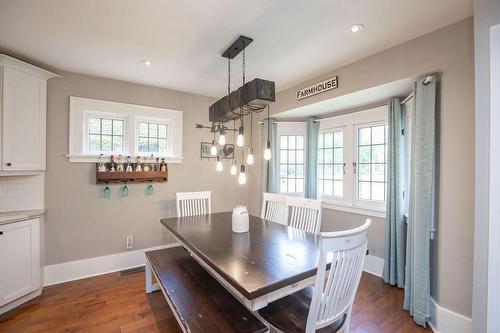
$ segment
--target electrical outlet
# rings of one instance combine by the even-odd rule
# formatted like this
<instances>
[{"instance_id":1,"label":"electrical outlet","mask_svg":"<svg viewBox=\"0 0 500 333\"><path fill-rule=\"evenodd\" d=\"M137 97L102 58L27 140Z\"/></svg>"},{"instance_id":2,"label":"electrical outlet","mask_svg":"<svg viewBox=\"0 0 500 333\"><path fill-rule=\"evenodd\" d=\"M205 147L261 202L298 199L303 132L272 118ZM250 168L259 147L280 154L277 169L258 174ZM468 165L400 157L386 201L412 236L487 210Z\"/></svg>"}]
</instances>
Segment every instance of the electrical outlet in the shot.
<instances>
[{"instance_id":1,"label":"electrical outlet","mask_svg":"<svg viewBox=\"0 0 500 333\"><path fill-rule=\"evenodd\" d=\"M132 235L130 235L126 237L126 249L132 249L133 247L134 240Z\"/></svg>"}]
</instances>

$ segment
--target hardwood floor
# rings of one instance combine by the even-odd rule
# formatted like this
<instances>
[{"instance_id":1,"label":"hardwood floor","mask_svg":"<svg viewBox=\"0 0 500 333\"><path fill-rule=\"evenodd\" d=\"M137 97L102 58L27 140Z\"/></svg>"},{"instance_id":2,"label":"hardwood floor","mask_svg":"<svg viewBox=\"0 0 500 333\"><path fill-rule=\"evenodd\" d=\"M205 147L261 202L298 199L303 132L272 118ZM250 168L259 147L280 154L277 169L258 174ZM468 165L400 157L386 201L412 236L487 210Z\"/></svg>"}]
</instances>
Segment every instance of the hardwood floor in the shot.
<instances>
[{"instance_id":1,"label":"hardwood floor","mask_svg":"<svg viewBox=\"0 0 500 333\"><path fill-rule=\"evenodd\" d=\"M147 295L144 291L144 272L121 277L117 272L100 276L62 284L45 288L42 295L9 312L0 316L0 332L13 332L17 333L34 332L133 332L141 333L154 332L164 332L175 333L180 331L175 318L161 292L157 292ZM384 284L380 278L363 272L361 283L356 297L351 325L351 333L379 333L433 332L429 329L425 329L414 324L410 316L401 307L403 300L402 290Z\"/></svg>"}]
</instances>

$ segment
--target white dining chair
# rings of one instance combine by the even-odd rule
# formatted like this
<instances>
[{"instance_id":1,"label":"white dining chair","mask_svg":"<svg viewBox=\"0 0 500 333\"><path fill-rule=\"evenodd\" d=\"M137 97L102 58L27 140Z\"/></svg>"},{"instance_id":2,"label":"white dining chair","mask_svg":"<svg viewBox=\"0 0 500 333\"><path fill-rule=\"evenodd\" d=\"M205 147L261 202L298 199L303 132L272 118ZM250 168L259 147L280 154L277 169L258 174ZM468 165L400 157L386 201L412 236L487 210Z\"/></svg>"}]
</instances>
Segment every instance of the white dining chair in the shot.
<instances>
[{"instance_id":1,"label":"white dining chair","mask_svg":"<svg viewBox=\"0 0 500 333\"><path fill-rule=\"evenodd\" d=\"M261 214L261 218L277 223L286 224L286 196L281 194L270 193L264 192L263 194L263 198Z\"/></svg>"},{"instance_id":2,"label":"white dining chair","mask_svg":"<svg viewBox=\"0 0 500 333\"><path fill-rule=\"evenodd\" d=\"M211 191L202 191L198 192L180 192L176 193L176 202L177 216L179 217L199 215L210 214L211 212Z\"/></svg>"},{"instance_id":3,"label":"white dining chair","mask_svg":"<svg viewBox=\"0 0 500 333\"><path fill-rule=\"evenodd\" d=\"M367 246L367 233L372 221L368 218L364 225L355 229L336 232L325 232L320 234L320 254L317 273L314 287L309 287L271 303L259 311L260 316L275 328L284 332L302 332L311 333L323 328L327 332L349 332L352 307L363 269Z\"/></svg>"},{"instance_id":4,"label":"white dining chair","mask_svg":"<svg viewBox=\"0 0 500 333\"><path fill-rule=\"evenodd\" d=\"M301 229L311 233L319 234L321 228L322 206L322 200L307 199L305 198L286 196L286 221L289 226Z\"/></svg>"}]
</instances>

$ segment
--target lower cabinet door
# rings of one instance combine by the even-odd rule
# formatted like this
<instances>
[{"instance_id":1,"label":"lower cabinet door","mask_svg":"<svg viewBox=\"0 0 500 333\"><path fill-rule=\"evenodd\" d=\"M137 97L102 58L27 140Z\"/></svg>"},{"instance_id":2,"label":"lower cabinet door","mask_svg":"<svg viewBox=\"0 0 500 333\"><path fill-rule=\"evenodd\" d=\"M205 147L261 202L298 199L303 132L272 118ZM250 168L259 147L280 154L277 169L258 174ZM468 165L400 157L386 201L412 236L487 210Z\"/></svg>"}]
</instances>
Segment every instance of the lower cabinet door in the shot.
<instances>
[{"instance_id":1,"label":"lower cabinet door","mask_svg":"<svg viewBox=\"0 0 500 333\"><path fill-rule=\"evenodd\" d=\"M40 278L40 222L38 218L29 220L2 225L0 225L0 306L10 302L27 294L39 288L41 283Z\"/></svg>"}]
</instances>

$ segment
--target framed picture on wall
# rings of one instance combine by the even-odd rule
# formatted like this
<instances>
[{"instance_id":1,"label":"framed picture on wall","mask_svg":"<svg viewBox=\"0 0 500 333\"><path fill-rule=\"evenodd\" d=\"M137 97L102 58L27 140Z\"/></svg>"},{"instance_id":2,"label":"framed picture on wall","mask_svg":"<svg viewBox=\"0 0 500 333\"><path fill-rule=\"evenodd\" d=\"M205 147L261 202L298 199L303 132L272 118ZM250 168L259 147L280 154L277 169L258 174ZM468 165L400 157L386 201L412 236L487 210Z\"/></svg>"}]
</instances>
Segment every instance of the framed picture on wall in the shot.
<instances>
[{"instance_id":1,"label":"framed picture on wall","mask_svg":"<svg viewBox=\"0 0 500 333\"><path fill-rule=\"evenodd\" d=\"M234 145L232 144L227 144L223 146L222 147L218 146L218 156L220 156L220 158L225 159L233 159L234 155ZM203 160L204 158L211 159L215 159L217 156L212 156L210 152L212 144L209 142L201 142L200 151L200 156Z\"/></svg>"}]
</instances>

